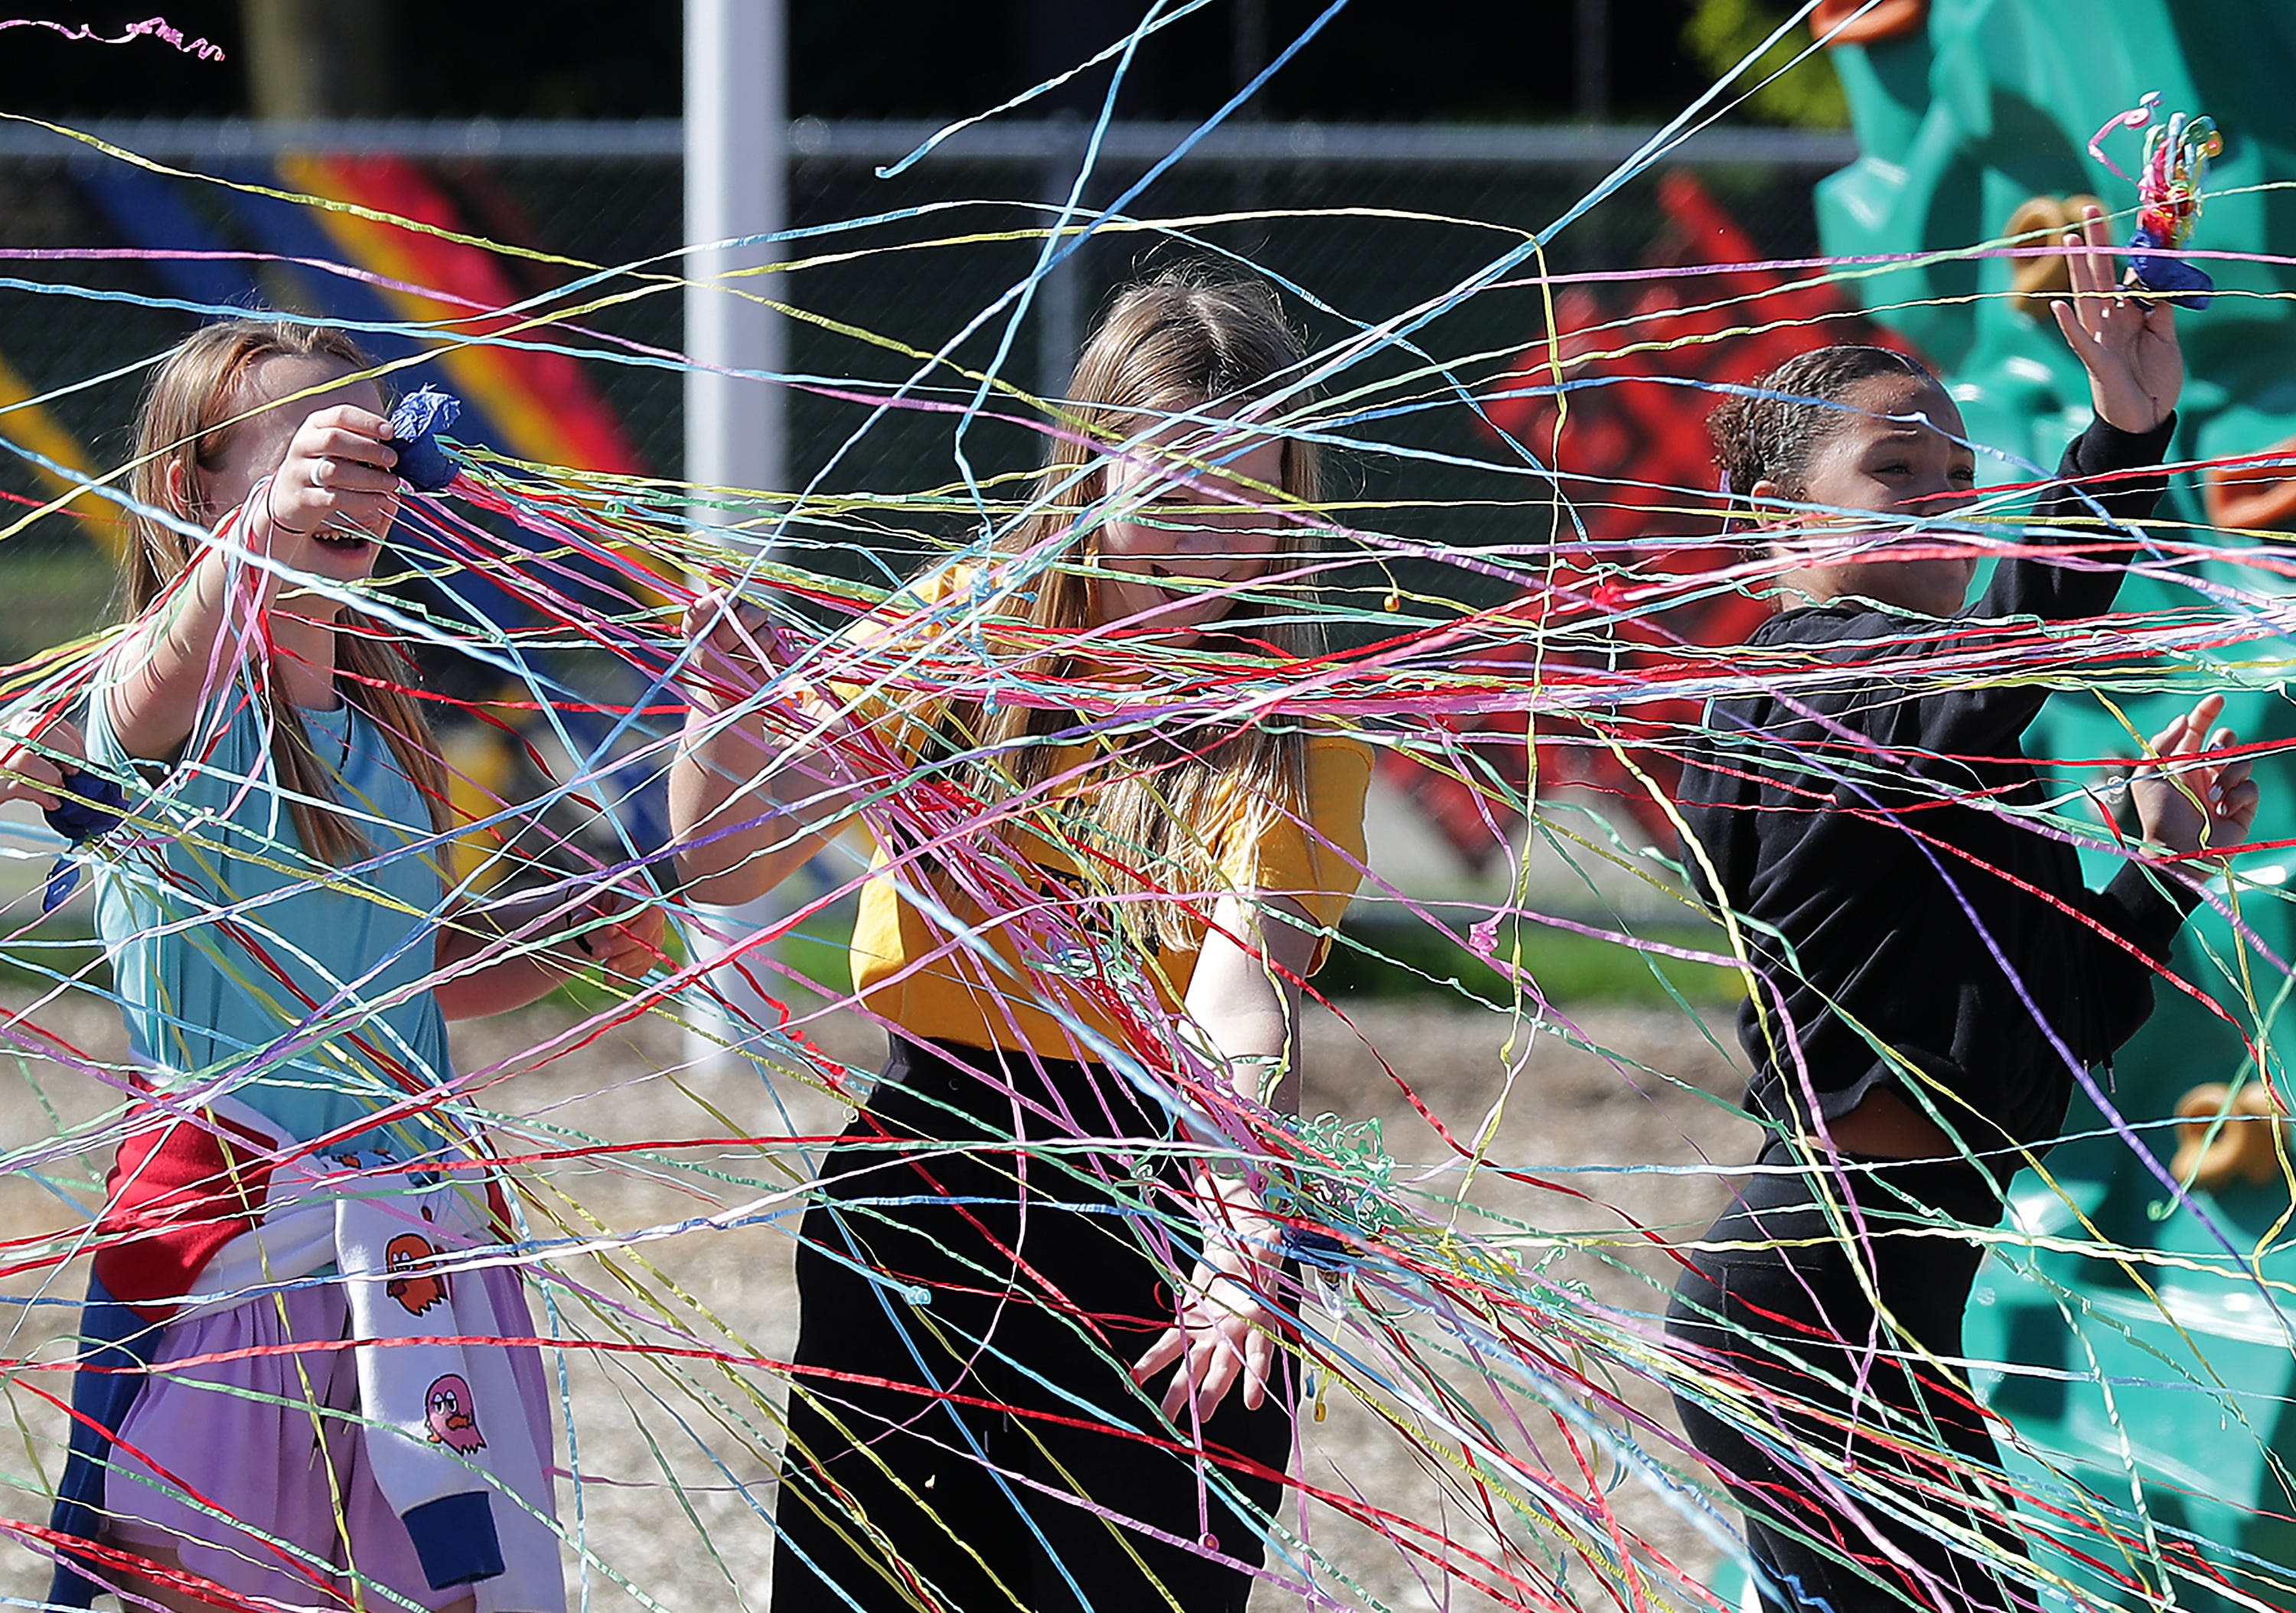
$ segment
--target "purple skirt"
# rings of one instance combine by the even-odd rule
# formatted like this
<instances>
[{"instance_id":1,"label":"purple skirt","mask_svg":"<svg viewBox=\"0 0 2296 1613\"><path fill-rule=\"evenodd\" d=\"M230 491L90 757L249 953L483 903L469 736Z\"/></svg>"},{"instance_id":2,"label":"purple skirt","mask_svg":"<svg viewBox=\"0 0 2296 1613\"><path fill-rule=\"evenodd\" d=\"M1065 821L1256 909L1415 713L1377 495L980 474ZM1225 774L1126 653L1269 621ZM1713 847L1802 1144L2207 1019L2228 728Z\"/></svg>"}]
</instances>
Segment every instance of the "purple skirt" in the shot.
<instances>
[{"instance_id":1,"label":"purple skirt","mask_svg":"<svg viewBox=\"0 0 2296 1613\"><path fill-rule=\"evenodd\" d=\"M119 1428L104 1489L107 1543L131 1552L171 1550L184 1568L243 1596L295 1608L345 1608L353 1578L435 1609L467 1598L471 1586L430 1591L406 1528L384 1499L368 1466L352 1350L250 1355L177 1369L170 1363L200 1356L344 1339L348 1332L348 1303L340 1285L321 1282L186 1318L162 1332L149 1380ZM552 1471L553 1411L539 1350L529 1347L511 1353L525 1422L544 1472ZM532 1335L516 1270L491 1265L470 1274L486 1282L498 1317ZM517 1504L497 1494L495 1505Z\"/></svg>"}]
</instances>

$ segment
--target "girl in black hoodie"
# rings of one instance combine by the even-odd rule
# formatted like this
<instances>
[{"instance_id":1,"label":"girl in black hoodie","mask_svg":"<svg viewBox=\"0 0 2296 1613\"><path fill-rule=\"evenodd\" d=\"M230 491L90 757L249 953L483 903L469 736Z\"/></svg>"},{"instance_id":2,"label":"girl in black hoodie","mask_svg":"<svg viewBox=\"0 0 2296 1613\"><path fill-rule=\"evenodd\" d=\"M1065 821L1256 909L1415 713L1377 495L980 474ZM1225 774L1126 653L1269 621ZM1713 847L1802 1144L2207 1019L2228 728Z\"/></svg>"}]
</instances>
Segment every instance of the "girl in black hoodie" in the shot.
<instances>
[{"instance_id":1,"label":"girl in black hoodie","mask_svg":"<svg viewBox=\"0 0 2296 1613\"><path fill-rule=\"evenodd\" d=\"M1669 1314L1669 1331L1706 1369L1677 1399L1690 1437L1743 1507L1765 1604L1773 1609L2005 1609L2036 1606L1995 1444L1960 1368L1963 1312L2007 1181L2060 1133L2078 1067L2105 1060L2151 1012L2151 982L2198 894L2189 876L2145 855L2202 853L2243 840L2258 805L2246 763L2213 760L2232 741L2211 696L2154 738L2128 791L2144 847L2102 891L2085 887L2074 848L2037 823L2046 795L2020 742L2050 684L2000 656L2044 622L2057 665L2110 659L2116 646L2087 625L2109 613L2136 543L2127 528L2155 505L2184 370L2169 305L2116 289L2102 217L2093 209L2070 246L2074 299L2055 305L2059 325L2089 374L2095 414L2040 502L2027 544L2004 555L1983 597L1964 609L1980 551L1964 536L1920 525L1973 499L1976 465L1954 403L1925 367L1885 348L1837 346L1798 356L1716 409L1711 427L1726 480L1768 531L1790 603L1752 636L1759 689L1712 701L1682 782L1687 867L1710 904L1734 916L1755 978L1739 1027L1753 1070L1747 1105L1771 1134L1751 1184L1692 1252Z\"/></svg>"}]
</instances>

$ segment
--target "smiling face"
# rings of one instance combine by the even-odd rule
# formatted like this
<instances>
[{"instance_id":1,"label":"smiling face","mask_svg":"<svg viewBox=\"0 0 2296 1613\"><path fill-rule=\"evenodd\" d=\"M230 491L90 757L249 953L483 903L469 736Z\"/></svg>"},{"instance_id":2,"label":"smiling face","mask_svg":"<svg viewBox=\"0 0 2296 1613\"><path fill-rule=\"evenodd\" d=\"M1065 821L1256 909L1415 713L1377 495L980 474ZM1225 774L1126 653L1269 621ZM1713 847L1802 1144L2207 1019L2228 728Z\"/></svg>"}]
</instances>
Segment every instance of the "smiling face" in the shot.
<instances>
[{"instance_id":1,"label":"smiling face","mask_svg":"<svg viewBox=\"0 0 2296 1613\"><path fill-rule=\"evenodd\" d=\"M381 393L371 379L349 380L354 369L333 356L273 355L256 360L249 368L233 405L233 414L261 410L229 428L221 454L195 471L186 503L198 519L212 520L242 504L258 481L278 469L300 424L315 412L344 404L379 413L384 412ZM314 534L306 564L311 571L337 583L361 580L372 570L381 534L352 530Z\"/></svg>"},{"instance_id":2,"label":"smiling face","mask_svg":"<svg viewBox=\"0 0 2296 1613\"><path fill-rule=\"evenodd\" d=\"M1238 430L1183 422L1134 443L1103 461L1106 516L1096 531L1098 574L1093 578L1094 622L1186 642L1212 628L1234 609L1234 591L1263 577L1274 556L1286 548L1285 519L1275 504L1286 466L1282 439L1250 437Z\"/></svg>"},{"instance_id":3,"label":"smiling face","mask_svg":"<svg viewBox=\"0 0 2296 1613\"><path fill-rule=\"evenodd\" d=\"M1799 487L1788 489L1765 479L1748 490L1754 501L1782 498L1836 512L1865 510L1890 519L1869 523L1839 513L1791 512L1767 523L1788 529L1774 544L1774 552L1793 563L1783 579L1787 586L1819 601L1852 594L1911 612L1941 617L1953 615L1965 605L1977 560L1968 555L1892 558L1892 549L1951 547L1956 540L1951 530L1915 523L1938 520L1967 505L1975 496L1975 464L1956 406L1935 381L1910 375L1880 375L1857 382L1841 395L1844 417L1812 450Z\"/></svg>"}]
</instances>

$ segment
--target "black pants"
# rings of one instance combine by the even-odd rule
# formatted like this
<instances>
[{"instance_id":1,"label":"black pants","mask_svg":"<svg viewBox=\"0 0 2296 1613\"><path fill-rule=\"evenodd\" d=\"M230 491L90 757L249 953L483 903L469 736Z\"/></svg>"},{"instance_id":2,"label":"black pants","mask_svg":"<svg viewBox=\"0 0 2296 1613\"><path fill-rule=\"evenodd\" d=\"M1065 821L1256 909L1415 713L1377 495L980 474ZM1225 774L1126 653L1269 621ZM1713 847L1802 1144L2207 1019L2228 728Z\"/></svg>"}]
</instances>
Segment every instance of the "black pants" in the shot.
<instances>
[{"instance_id":1,"label":"black pants","mask_svg":"<svg viewBox=\"0 0 2296 1613\"><path fill-rule=\"evenodd\" d=\"M1976 1526L2005 1550L2023 1556L1995 1443L1959 1370L1931 1363L1962 1357L1963 1315L1983 1251L1950 1227L1991 1228L2001 1215L1998 1190L1972 1166L1856 1161L1845 1177L1869 1235L1845 1238L1824 1205L1844 1203L1844 1173L1759 1175L1710 1231L1707 1241L1750 1247L1694 1252L1669 1312L1669 1336L1702 1347L1718 1376L1741 1378L1768 1396L1745 1429L1678 1395L1676 1403L1688 1435L1744 1511L1751 1552L1766 1571L1760 1590L1767 1609L1848 1613L1912 1608L1956 1613L2033 1609L2033 1594L1943 1540L1938 1522ZM1873 1334L1875 1314L1858 1279L1863 1267L1890 1318ZM1801 1159L1781 1142L1763 1157L1765 1166L1791 1165ZM1980 1470L1957 1473L1940 1448ZM1845 1461L1857 1477L1845 1486L1839 1476Z\"/></svg>"},{"instance_id":2,"label":"black pants","mask_svg":"<svg viewBox=\"0 0 2296 1613\"><path fill-rule=\"evenodd\" d=\"M1193 1246L1160 1257L1155 1232L1185 1216L1185 1178L1159 1142L1170 1129L1119 1077L1093 1067L973 1049L897 1046L883 1085L830 1151L797 1258L801 1329L777 1516L773 1613L907 1609L1242 1613L1281 1492L1294 1428L1289 1363L1257 1412L1234 1389L1195 1437L1156 1412L1163 1379L1144 1398L1125 1371L1172 1322ZM1015 1137L1040 1145L1082 1136L1142 1138L1138 1153L1014 1149Z\"/></svg>"}]
</instances>

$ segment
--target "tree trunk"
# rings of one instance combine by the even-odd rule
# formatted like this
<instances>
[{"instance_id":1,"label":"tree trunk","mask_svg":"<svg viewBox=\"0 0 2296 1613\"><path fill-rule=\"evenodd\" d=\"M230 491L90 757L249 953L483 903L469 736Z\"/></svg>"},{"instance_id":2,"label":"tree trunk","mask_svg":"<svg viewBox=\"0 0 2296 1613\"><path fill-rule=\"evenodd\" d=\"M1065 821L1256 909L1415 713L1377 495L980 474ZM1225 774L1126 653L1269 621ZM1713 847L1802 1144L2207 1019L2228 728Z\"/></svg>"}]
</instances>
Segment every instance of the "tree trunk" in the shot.
<instances>
[{"instance_id":1,"label":"tree trunk","mask_svg":"<svg viewBox=\"0 0 2296 1613\"><path fill-rule=\"evenodd\" d=\"M396 109L389 13L381 0L240 0L250 103L256 115L266 120L390 115Z\"/></svg>"}]
</instances>

